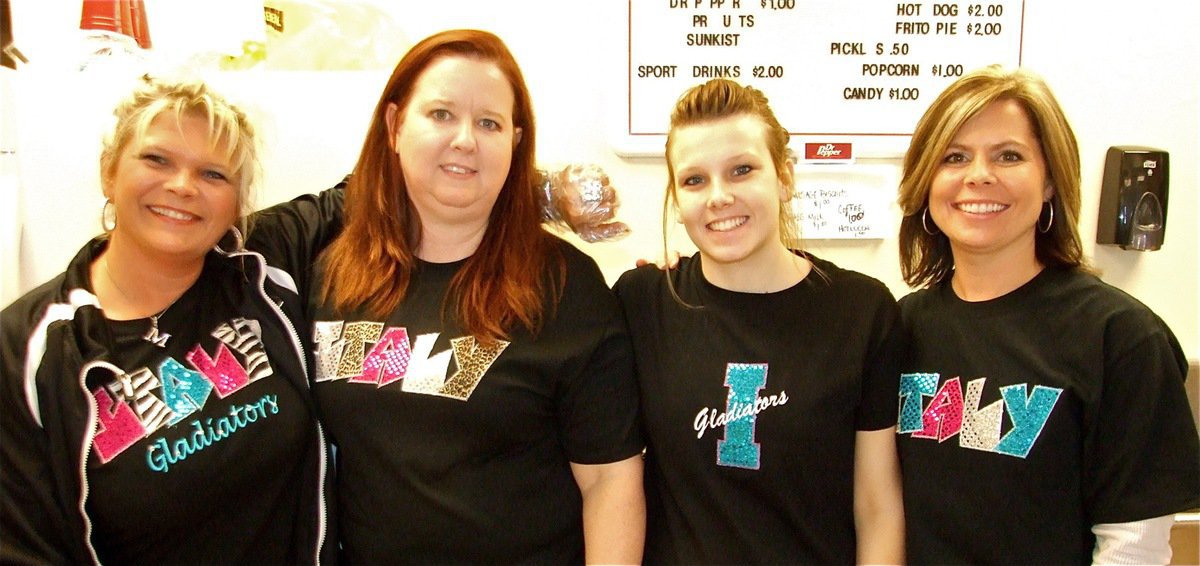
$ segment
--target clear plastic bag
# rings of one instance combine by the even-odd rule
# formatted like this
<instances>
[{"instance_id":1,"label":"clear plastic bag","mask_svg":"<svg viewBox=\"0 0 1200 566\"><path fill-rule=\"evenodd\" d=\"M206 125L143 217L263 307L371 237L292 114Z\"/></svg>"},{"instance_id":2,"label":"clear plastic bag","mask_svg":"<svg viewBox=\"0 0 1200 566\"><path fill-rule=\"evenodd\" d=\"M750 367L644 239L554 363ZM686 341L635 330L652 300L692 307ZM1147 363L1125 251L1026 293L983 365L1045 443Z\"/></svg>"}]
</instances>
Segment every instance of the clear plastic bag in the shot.
<instances>
[{"instance_id":1,"label":"clear plastic bag","mask_svg":"<svg viewBox=\"0 0 1200 566\"><path fill-rule=\"evenodd\" d=\"M611 186L609 176L596 164L570 164L557 171L540 170L539 187L544 221L561 229L570 229L586 242L614 241L629 235L630 229L625 223L613 220L619 207L618 192Z\"/></svg>"}]
</instances>

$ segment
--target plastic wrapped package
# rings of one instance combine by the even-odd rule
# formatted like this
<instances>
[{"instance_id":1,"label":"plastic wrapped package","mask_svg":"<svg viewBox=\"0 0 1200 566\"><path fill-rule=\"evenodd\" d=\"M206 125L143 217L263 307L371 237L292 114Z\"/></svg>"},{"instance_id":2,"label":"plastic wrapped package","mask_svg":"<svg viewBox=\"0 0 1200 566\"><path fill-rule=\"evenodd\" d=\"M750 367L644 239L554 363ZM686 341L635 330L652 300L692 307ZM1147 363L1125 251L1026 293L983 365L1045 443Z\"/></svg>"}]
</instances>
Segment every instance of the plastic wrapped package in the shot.
<instances>
[{"instance_id":1,"label":"plastic wrapped package","mask_svg":"<svg viewBox=\"0 0 1200 566\"><path fill-rule=\"evenodd\" d=\"M611 186L609 176L596 164L572 164L555 171L538 170L541 177L539 181L543 220L559 229L570 229L586 242L614 241L628 235L630 229L625 223L613 220L619 207L618 192Z\"/></svg>"}]
</instances>

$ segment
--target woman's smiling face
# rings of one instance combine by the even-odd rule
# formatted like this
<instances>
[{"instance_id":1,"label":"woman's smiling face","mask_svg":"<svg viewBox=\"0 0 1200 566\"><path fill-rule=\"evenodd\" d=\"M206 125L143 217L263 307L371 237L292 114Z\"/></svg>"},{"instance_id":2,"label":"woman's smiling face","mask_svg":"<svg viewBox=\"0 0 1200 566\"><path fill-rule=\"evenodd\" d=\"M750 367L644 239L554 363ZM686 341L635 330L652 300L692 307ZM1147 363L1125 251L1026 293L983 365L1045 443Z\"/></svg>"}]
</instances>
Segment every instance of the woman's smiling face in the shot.
<instances>
[{"instance_id":1,"label":"woman's smiling face","mask_svg":"<svg viewBox=\"0 0 1200 566\"><path fill-rule=\"evenodd\" d=\"M779 179L767 142L767 125L759 118L746 113L679 127L674 132L669 156L674 170L675 199L687 232L700 251L706 266L735 265L753 268L768 254L769 248L783 246L780 235L780 206L788 206L789 188Z\"/></svg>"},{"instance_id":2,"label":"woman's smiling face","mask_svg":"<svg viewBox=\"0 0 1200 566\"><path fill-rule=\"evenodd\" d=\"M969 256L1002 258L1036 262L1034 231L1044 202L1052 196L1053 190L1048 181L1046 163L1038 136L1024 107L1014 99L999 99L964 124L952 140L933 179L929 196L929 213L933 222L949 239L957 264Z\"/></svg>"},{"instance_id":3,"label":"woman's smiling face","mask_svg":"<svg viewBox=\"0 0 1200 566\"><path fill-rule=\"evenodd\" d=\"M141 139L132 139L119 156L111 175L104 182L105 195L115 204L116 226L112 233L113 241L134 246L143 253L170 261L199 261L232 226L239 213L239 184L224 147L210 142L206 119L185 113L178 122L171 115L163 114L154 119Z\"/></svg>"},{"instance_id":4,"label":"woman's smiling face","mask_svg":"<svg viewBox=\"0 0 1200 566\"><path fill-rule=\"evenodd\" d=\"M406 108L390 110L395 148L399 158L409 196L423 223L460 224L485 224L507 178L512 164L513 150L521 131L513 125L514 92L506 77L495 63L474 57L451 55L437 59L422 72Z\"/></svg>"}]
</instances>

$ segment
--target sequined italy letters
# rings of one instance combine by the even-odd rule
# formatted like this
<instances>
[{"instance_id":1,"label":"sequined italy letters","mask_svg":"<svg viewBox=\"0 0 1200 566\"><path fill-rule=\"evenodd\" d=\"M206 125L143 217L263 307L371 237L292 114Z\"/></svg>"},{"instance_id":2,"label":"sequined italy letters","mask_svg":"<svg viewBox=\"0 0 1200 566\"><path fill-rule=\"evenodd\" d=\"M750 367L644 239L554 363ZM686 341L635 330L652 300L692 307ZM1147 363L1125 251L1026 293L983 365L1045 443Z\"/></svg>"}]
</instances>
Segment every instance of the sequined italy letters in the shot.
<instances>
[{"instance_id":1,"label":"sequined italy letters","mask_svg":"<svg viewBox=\"0 0 1200 566\"><path fill-rule=\"evenodd\" d=\"M440 396L467 401L490 367L511 342L499 340L492 344L481 343L471 336L450 338L451 349L432 353L439 333L420 334L412 342L405 327L385 327L382 322L360 321L317 321L314 326L316 382L343 380L381 387L400 381L403 392ZM447 378L452 355L458 370Z\"/></svg>"},{"instance_id":2,"label":"sequined italy letters","mask_svg":"<svg viewBox=\"0 0 1200 566\"><path fill-rule=\"evenodd\" d=\"M924 438L942 442L958 434L960 447L973 449L1022 458L1027 456L1043 429L1061 394L1062 389L1038 385L1029 393L1026 382L999 388L1002 399L979 409L986 378L980 378L969 381L964 395L959 376L946 380L939 389L940 373L909 373L901 375L899 394L901 404L898 419L898 434L910 434L914 438ZM1006 434L1001 435L1003 418L1006 410L1012 425ZM925 397L931 397L929 403L923 406Z\"/></svg>"}]
</instances>

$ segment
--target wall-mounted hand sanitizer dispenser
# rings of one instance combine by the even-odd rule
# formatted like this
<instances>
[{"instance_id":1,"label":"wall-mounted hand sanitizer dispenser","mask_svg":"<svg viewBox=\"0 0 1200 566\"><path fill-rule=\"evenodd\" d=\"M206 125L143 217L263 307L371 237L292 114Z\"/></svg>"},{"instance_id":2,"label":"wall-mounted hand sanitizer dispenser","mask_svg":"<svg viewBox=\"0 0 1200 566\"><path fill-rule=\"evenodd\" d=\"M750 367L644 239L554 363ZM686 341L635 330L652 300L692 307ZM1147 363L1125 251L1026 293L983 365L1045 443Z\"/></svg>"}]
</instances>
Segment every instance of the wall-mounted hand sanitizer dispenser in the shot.
<instances>
[{"instance_id":1,"label":"wall-mounted hand sanitizer dispenser","mask_svg":"<svg viewBox=\"0 0 1200 566\"><path fill-rule=\"evenodd\" d=\"M1164 241L1168 195L1168 153L1164 150L1135 146L1115 146L1109 148L1106 158L1099 209L1096 242L1100 244L1117 245L1123 249L1144 251L1160 249Z\"/></svg>"}]
</instances>

